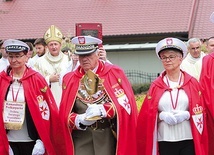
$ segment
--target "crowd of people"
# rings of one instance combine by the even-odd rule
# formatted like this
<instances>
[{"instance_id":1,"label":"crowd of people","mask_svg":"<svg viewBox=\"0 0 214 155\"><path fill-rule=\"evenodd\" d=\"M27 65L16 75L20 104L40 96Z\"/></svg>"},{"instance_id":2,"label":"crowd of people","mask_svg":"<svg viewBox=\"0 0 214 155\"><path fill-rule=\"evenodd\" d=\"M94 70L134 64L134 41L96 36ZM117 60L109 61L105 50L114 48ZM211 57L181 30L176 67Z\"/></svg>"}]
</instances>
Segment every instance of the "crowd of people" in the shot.
<instances>
[{"instance_id":1,"label":"crowd of people","mask_svg":"<svg viewBox=\"0 0 214 155\"><path fill-rule=\"evenodd\" d=\"M212 95L214 91L214 75L214 37L209 38L206 42L207 53L202 52L202 41L198 38L190 38L186 43L177 38L164 38L157 43L156 50L156 55L162 63L164 70L152 83L138 113L136 103L132 88L123 70L109 61L105 50L102 46L102 40L91 36L77 36L71 39L71 43L76 46L74 52L68 47L62 48L63 34L57 26L51 25L41 38L36 39L33 44L14 39L8 39L0 42L0 49L2 56L0 60L0 85L1 89L0 100L0 105L2 109L2 115L0 115L0 155L105 155L213 155L214 121L214 109ZM35 48L36 53L32 52Z\"/></svg>"}]
</instances>

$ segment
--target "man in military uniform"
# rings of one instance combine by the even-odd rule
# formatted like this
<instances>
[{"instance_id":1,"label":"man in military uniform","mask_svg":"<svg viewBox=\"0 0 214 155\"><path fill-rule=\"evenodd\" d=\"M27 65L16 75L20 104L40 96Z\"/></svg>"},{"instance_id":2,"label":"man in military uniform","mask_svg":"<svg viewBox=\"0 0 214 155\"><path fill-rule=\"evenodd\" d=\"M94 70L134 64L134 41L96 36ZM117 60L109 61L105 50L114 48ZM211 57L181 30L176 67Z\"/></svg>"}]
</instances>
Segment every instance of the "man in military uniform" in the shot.
<instances>
[{"instance_id":1,"label":"man in military uniform","mask_svg":"<svg viewBox=\"0 0 214 155\"><path fill-rule=\"evenodd\" d=\"M108 63L99 59L98 45L102 43L100 39L88 36L77 36L72 39L72 43L75 44L75 54L79 55L79 60L80 66L74 71L66 74L63 79L63 95L59 114L62 122L63 131L65 142L65 154L74 155L81 155L85 154L90 155L131 155L129 154L136 155L136 136L135 132L136 128L137 111L136 104L133 92L129 82L124 73L120 68L112 64Z\"/></svg>"}]
</instances>

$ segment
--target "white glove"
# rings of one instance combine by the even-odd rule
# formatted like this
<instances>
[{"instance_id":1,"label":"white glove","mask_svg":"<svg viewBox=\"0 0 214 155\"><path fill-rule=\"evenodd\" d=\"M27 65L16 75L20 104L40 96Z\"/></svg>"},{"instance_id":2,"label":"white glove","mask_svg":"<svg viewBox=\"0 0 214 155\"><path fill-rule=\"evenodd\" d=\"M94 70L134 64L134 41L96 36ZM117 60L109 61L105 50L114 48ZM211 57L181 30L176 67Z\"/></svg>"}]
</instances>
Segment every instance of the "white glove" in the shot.
<instances>
[{"instance_id":1,"label":"white glove","mask_svg":"<svg viewBox=\"0 0 214 155\"><path fill-rule=\"evenodd\" d=\"M9 155L14 155L12 148L11 148L9 144Z\"/></svg>"},{"instance_id":2,"label":"white glove","mask_svg":"<svg viewBox=\"0 0 214 155\"><path fill-rule=\"evenodd\" d=\"M37 141L36 139L36 144L34 146L32 153L32 155L43 155L45 153L45 149L44 145L42 141L38 139Z\"/></svg>"},{"instance_id":3,"label":"white glove","mask_svg":"<svg viewBox=\"0 0 214 155\"><path fill-rule=\"evenodd\" d=\"M162 111L159 115L160 120L162 120L168 124L170 125L174 125L177 124L177 121L174 115L172 115L174 114L170 112L166 112Z\"/></svg>"},{"instance_id":4,"label":"white glove","mask_svg":"<svg viewBox=\"0 0 214 155\"><path fill-rule=\"evenodd\" d=\"M188 120L190 117L190 115L188 111L176 110L174 110L172 111L177 121L177 123L180 123L184 121L184 120Z\"/></svg>"},{"instance_id":5,"label":"white glove","mask_svg":"<svg viewBox=\"0 0 214 155\"><path fill-rule=\"evenodd\" d=\"M106 117L107 115L106 111L103 105L101 104L88 104L88 107L86 111L86 117L87 119L90 118L97 116Z\"/></svg>"},{"instance_id":6,"label":"white glove","mask_svg":"<svg viewBox=\"0 0 214 155\"><path fill-rule=\"evenodd\" d=\"M97 121L95 120L86 120L86 113L82 114L78 114L75 119L75 124L77 128L82 130L84 129L80 127L80 123L86 126L89 126L95 123Z\"/></svg>"}]
</instances>

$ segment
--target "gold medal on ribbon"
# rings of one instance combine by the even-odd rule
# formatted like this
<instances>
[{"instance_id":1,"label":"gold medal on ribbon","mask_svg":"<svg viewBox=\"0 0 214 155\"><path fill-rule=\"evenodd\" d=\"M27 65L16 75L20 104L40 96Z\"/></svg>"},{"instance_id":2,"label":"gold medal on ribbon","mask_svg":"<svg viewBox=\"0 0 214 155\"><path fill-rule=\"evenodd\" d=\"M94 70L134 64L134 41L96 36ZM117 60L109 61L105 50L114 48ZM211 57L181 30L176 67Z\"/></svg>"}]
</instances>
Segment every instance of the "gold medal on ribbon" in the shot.
<instances>
[{"instance_id":1,"label":"gold medal on ribbon","mask_svg":"<svg viewBox=\"0 0 214 155\"><path fill-rule=\"evenodd\" d=\"M103 84L103 80L100 79L97 74L96 75L93 71L89 70L88 70L81 80L81 88L82 90L86 90L86 91L89 96L89 101L91 104L95 103L93 101L93 99L92 95L96 94L99 91L104 89ZM89 118L86 120L96 120L103 119L99 116L94 116L96 117Z\"/></svg>"}]
</instances>

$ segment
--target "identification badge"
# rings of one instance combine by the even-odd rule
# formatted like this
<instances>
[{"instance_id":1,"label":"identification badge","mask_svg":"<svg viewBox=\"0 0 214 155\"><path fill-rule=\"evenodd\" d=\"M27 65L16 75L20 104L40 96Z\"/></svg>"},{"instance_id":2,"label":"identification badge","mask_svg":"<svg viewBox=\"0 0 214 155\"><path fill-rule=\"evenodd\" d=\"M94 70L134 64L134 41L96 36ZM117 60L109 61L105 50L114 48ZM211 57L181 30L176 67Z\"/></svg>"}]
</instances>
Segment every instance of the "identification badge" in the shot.
<instances>
[{"instance_id":1,"label":"identification badge","mask_svg":"<svg viewBox=\"0 0 214 155\"><path fill-rule=\"evenodd\" d=\"M25 109L26 103L24 102L18 102L4 101L3 117L4 121L5 129L12 130L20 130L22 127L24 121L25 115Z\"/></svg>"}]
</instances>

